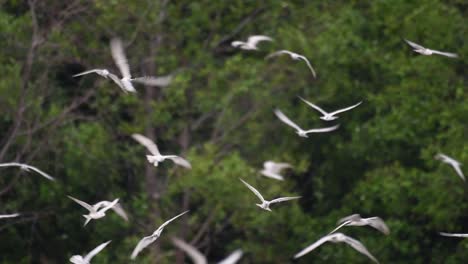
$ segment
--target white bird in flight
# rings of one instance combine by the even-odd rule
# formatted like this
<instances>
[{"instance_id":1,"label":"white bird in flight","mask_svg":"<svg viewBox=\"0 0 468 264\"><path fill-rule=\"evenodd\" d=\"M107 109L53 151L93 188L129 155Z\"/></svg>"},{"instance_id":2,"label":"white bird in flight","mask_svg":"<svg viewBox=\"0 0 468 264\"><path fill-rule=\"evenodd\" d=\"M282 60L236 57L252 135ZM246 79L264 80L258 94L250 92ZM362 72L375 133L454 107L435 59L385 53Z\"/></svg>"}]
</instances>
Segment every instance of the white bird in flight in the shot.
<instances>
[{"instance_id":1,"label":"white bird in flight","mask_svg":"<svg viewBox=\"0 0 468 264\"><path fill-rule=\"evenodd\" d=\"M458 58L458 55L454 53L444 52L439 51L426 48L420 45L405 39L404 39L406 43L410 45L413 49L413 51L414 51L423 55L431 55L436 54L452 58Z\"/></svg>"},{"instance_id":2,"label":"white bird in flight","mask_svg":"<svg viewBox=\"0 0 468 264\"><path fill-rule=\"evenodd\" d=\"M246 182L244 180L240 179L244 185L245 185L260 199L262 203L260 204L255 204L259 207L263 209L271 212L272 210L268 207L272 204L287 201L301 198L300 196L294 197L282 197L274 199L270 201L265 200L258 190L257 190Z\"/></svg>"},{"instance_id":3,"label":"white bird in flight","mask_svg":"<svg viewBox=\"0 0 468 264\"><path fill-rule=\"evenodd\" d=\"M336 130L339 126L340 125L336 125L331 127L312 129L308 130L304 130L292 121L278 109L275 109L274 112L277 117L284 123L297 130L296 131L296 132L299 136L307 138L307 134L310 133L321 133L328 132Z\"/></svg>"},{"instance_id":4,"label":"white bird in flight","mask_svg":"<svg viewBox=\"0 0 468 264\"><path fill-rule=\"evenodd\" d=\"M451 233L439 232L440 235L449 237L453 237L468 238L468 234L456 233Z\"/></svg>"},{"instance_id":5,"label":"white bird in flight","mask_svg":"<svg viewBox=\"0 0 468 264\"><path fill-rule=\"evenodd\" d=\"M84 258L80 255L75 255L70 258L70 262L74 263L75 264L90 264L91 259L106 247L111 241L109 241L100 245L87 254Z\"/></svg>"},{"instance_id":6,"label":"white bird in flight","mask_svg":"<svg viewBox=\"0 0 468 264\"><path fill-rule=\"evenodd\" d=\"M343 112L350 110L358 106L362 103L362 101L354 105L341 109L329 113L324 110L318 106L310 102L299 96L300 99L307 104L324 115L319 118L325 121L329 121L334 120L338 118L336 115Z\"/></svg>"},{"instance_id":7,"label":"white bird in flight","mask_svg":"<svg viewBox=\"0 0 468 264\"><path fill-rule=\"evenodd\" d=\"M12 163L4 163L0 164L0 167L18 167L22 170L28 172L31 170L35 171L36 172L49 180L53 181L55 180L53 177L46 173L42 171L37 168L26 164L14 162L10 162Z\"/></svg>"},{"instance_id":8,"label":"white bird in flight","mask_svg":"<svg viewBox=\"0 0 468 264\"><path fill-rule=\"evenodd\" d=\"M343 242L349 245L362 254L366 255L368 257L372 260L377 263L379 263L377 259L370 253L362 243L356 240L341 233L335 233L323 237L314 243L305 248L294 256L295 259L299 258L310 252L321 245L326 242L338 243Z\"/></svg>"},{"instance_id":9,"label":"white bird in flight","mask_svg":"<svg viewBox=\"0 0 468 264\"><path fill-rule=\"evenodd\" d=\"M111 209L118 215L126 221L129 221L128 216L123 208L120 204L121 203L116 203L115 205L110 208ZM98 211L101 209L111 205L113 202L106 201L102 201L93 205L94 210Z\"/></svg>"},{"instance_id":10,"label":"white bird in flight","mask_svg":"<svg viewBox=\"0 0 468 264\"><path fill-rule=\"evenodd\" d=\"M363 226L368 225L387 235L391 232L390 231L388 227L383 220L379 217L362 218L359 214L354 214L340 219L337 224L340 225L328 234L331 234L335 232L339 229L344 226Z\"/></svg>"},{"instance_id":11,"label":"white bird in flight","mask_svg":"<svg viewBox=\"0 0 468 264\"><path fill-rule=\"evenodd\" d=\"M17 213L13 213L15 214L8 214L0 215L0 219L8 218L12 218L17 217L21 214Z\"/></svg>"},{"instance_id":12,"label":"white bird in flight","mask_svg":"<svg viewBox=\"0 0 468 264\"><path fill-rule=\"evenodd\" d=\"M129 65L123 47L122 42L119 38L115 38L110 41L111 53L113 58L123 77L116 83L125 91L135 93L133 92L137 92L133 86L132 82L140 83L151 86L158 86L162 87L166 86L170 84L172 80L172 76L155 77L149 76L134 78L132 78Z\"/></svg>"},{"instance_id":13,"label":"white bird in flight","mask_svg":"<svg viewBox=\"0 0 468 264\"><path fill-rule=\"evenodd\" d=\"M104 201L106 205L107 206L101 207L103 206L95 207L71 196L67 196L71 199L89 211L89 215L84 215L82 216L86 219L84 225L85 226L93 219L98 219L102 218L106 215L105 212L113 207L117 204L119 200L118 198L111 202ZM96 204L97 205L100 203ZM100 208L98 209L95 208Z\"/></svg>"},{"instance_id":14,"label":"white bird in flight","mask_svg":"<svg viewBox=\"0 0 468 264\"><path fill-rule=\"evenodd\" d=\"M453 168L462 180L465 181L465 177L461 169L461 163L458 161L444 154L440 153L435 156L435 159L440 160L443 162L448 164L453 167Z\"/></svg>"},{"instance_id":15,"label":"white bird in flight","mask_svg":"<svg viewBox=\"0 0 468 264\"><path fill-rule=\"evenodd\" d=\"M188 169L191 169L191 165L188 161L181 157L174 155L162 155L159 151L157 145L150 139L140 134L132 134L132 138L147 148L147 150L153 155L147 155L147 160L155 166L157 167L158 163L162 162L167 159L168 159L172 160L175 164L179 165Z\"/></svg>"},{"instance_id":16,"label":"white bird in flight","mask_svg":"<svg viewBox=\"0 0 468 264\"><path fill-rule=\"evenodd\" d=\"M207 264L208 262L205 256L197 249L193 246L180 239L173 237L171 239L174 245L186 253L192 260L194 264ZM239 250L236 250L232 253L226 258L220 262L217 263L219 264L233 264L237 263L242 256L243 254L242 250L238 249Z\"/></svg>"},{"instance_id":17,"label":"white bird in flight","mask_svg":"<svg viewBox=\"0 0 468 264\"><path fill-rule=\"evenodd\" d=\"M301 60L305 61L312 74L315 79L316 77L316 73L308 59L304 56L297 53L292 52L287 50L281 50L272 53L265 57L265 59L267 59L279 56L279 55L286 54L290 56L293 60Z\"/></svg>"},{"instance_id":18,"label":"white bird in flight","mask_svg":"<svg viewBox=\"0 0 468 264\"><path fill-rule=\"evenodd\" d=\"M263 163L264 167L260 172L261 174L267 177L272 178L278 180L284 180L283 176L281 174L281 170L288 168L292 168L291 164L285 163L279 163L272 161L267 161Z\"/></svg>"},{"instance_id":19,"label":"white bird in flight","mask_svg":"<svg viewBox=\"0 0 468 264\"><path fill-rule=\"evenodd\" d=\"M171 222L181 216L185 214L190 211L186 211L172 218L165 222L155 231L154 231L152 235L148 236L145 237L141 239L133 251L131 255L131 259L135 259L137 256L141 251L152 243L156 241L161 235L162 231L163 231L165 226L166 226Z\"/></svg>"},{"instance_id":20,"label":"white bird in flight","mask_svg":"<svg viewBox=\"0 0 468 264\"><path fill-rule=\"evenodd\" d=\"M257 45L259 42L264 41L272 41L274 40L270 37L262 35L255 35L248 37L248 38L247 42L239 41L234 41L230 44L234 47L237 47L241 49L248 50L258 50Z\"/></svg>"}]
</instances>

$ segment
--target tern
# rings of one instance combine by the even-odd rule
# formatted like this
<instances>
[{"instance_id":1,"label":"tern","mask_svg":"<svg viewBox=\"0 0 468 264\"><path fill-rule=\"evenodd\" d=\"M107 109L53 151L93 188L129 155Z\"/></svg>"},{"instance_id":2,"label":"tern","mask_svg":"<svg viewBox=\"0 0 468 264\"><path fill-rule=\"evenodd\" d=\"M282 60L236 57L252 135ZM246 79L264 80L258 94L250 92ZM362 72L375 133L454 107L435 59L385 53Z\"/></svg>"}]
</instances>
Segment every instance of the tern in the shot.
<instances>
[{"instance_id":1,"label":"tern","mask_svg":"<svg viewBox=\"0 0 468 264\"><path fill-rule=\"evenodd\" d=\"M152 235L148 236L145 237L141 239L133 251L131 255L131 259L135 259L140 252L145 248L149 246L149 245L157 240L161 235L162 231L163 231L165 226L166 226L171 222L181 216L185 214L190 211L186 211L172 218L165 222L155 231L154 231Z\"/></svg>"},{"instance_id":2,"label":"tern","mask_svg":"<svg viewBox=\"0 0 468 264\"><path fill-rule=\"evenodd\" d=\"M440 235L449 237L453 237L468 238L468 234L455 233L451 233L439 232Z\"/></svg>"},{"instance_id":3,"label":"tern","mask_svg":"<svg viewBox=\"0 0 468 264\"><path fill-rule=\"evenodd\" d=\"M180 239L174 237L172 238L171 238L174 245L186 253L192 260L194 264L207 264L208 262L206 258L201 252L191 245ZM242 250L238 249L239 250L236 250L232 253L226 258L218 263L219 264L233 264L237 263L242 256L243 254Z\"/></svg>"},{"instance_id":4,"label":"tern","mask_svg":"<svg viewBox=\"0 0 468 264\"><path fill-rule=\"evenodd\" d=\"M300 196L292 197L281 197L270 201L266 201L260 193L260 192L246 182L244 180L240 179L244 185L245 185L260 199L262 203L260 204L255 204L259 207L263 209L271 212L272 210L268 207L272 204L287 201L301 198Z\"/></svg>"},{"instance_id":5,"label":"tern","mask_svg":"<svg viewBox=\"0 0 468 264\"><path fill-rule=\"evenodd\" d=\"M339 229L344 226L363 226L368 225L387 235L391 232L383 220L379 217L361 218L360 214L354 214L340 219L337 224L340 225L328 234L331 234L335 232Z\"/></svg>"},{"instance_id":6,"label":"tern","mask_svg":"<svg viewBox=\"0 0 468 264\"><path fill-rule=\"evenodd\" d=\"M35 171L36 172L47 179L52 181L56 180L53 177L42 171L37 168L26 164L14 162L9 162L11 163L6 163L0 164L0 167L18 167L22 170L28 172L31 170Z\"/></svg>"},{"instance_id":7,"label":"tern","mask_svg":"<svg viewBox=\"0 0 468 264\"><path fill-rule=\"evenodd\" d=\"M10 214L0 215L0 219L8 218L12 218L17 217L21 214L17 213L13 213L15 214Z\"/></svg>"},{"instance_id":8,"label":"tern","mask_svg":"<svg viewBox=\"0 0 468 264\"><path fill-rule=\"evenodd\" d=\"M179 165L188 169L191 169L191 165L188 161L181 157L174 155L162 155L159 151L157 145L150 139L140 134L132 134L132 138L142 145L147 148L147 150L153 155L147 155L147 160L155 166L157 167L159 163L164 161L164 160L168 159L172 160L175 164Z\"/></svg>"},{"instance_id":9,"label":"tern","mask_svg":"<svg viewBox=\"0 0 468 264\"><path fill-rule=\"evenodd\" d=\"M341 109L329 113L324 110L318 106L310 102L299 96L300 99L307 104L324 115L319 118L325 121L330 121L334 120L338 118L338 117L334 115L350 110L358 106L362 103L362 101L354 105Z\"/></svg>"},{"instance_id":10,"label":"tern","mask_svg":"<svg viewBox=\"0 0 468 264\"><path fill-rule=\"evenodd\" d=\"M248 38L247 42L239 41L234 41L230 44L234 47L237 47L241 49L248 50L258 50L257 45L259 42L264 41L272 41L274 40L270 37L262 35L255 35L248 37Z\"/></svg>"},{"instance_id":11,"label":"tern","mask_svg":"<svg viewBox=\"0 0 468 264\"><path fill-rule=\"evenodd\" d=\"M91 259L106 247L111 241L109 241L100 245L87 254L84 258L80 255L75 255L70 258L70 262L74 263L75 264L90 264Z\"/></svg>"},{"instance_id":12,"label":"tern","mask_svg":"<svg viewBox=\"0 0 468 264\"><path fill-rule=\"evenodd\" d=\"M129 65L123 47L122 41L118 38L115 38L110 41L111 53L113 58L123 77L116 83L125 91L135 93L136 91L133 86L132 82L136 82L151 86L158 86L162 87L166 86L170 84L172 80L172 76L156 77L149 76L134 78L132 78Z\"/></svg>"},{"instance_id":13,"label":"tern","mask_svg":"<svg viewBox=\"0 0 468 264\"><path fill-rule=\"evenodd\" d=\"M465 177L461 169L461 163L458 161L444 154L440 153L435 156L435 159L440 160L443 162L448 164L453 167L453 168L461 179L464 181L465 181Z\"/></svg>"},{"instance_id":14,"label":"tern","mask_svg":"<svg viewBox=\"0 0 468 264\"><path fill-rule=\"evenodd\" d=\"M312 74L315 79L316 77L316 73L308 59L304 56L297 53L292 52L287 50L281 50L270 54L264 58L267 59L279 56L283 54L287 54L288 55L294 60L301 60L305 61Z\"/></svg>"},{"instance_id":15,"label":"tern","mask_svg":"<svg viewBox=\"0 0 468 264\"><path fill-rule=\"evenodd\" d=\"M296 132L299 136L307 138L307 134L310 133L321 133L328 132L336 130L339 126L340 125L336 125L331 127L312 129L308 130L304 130L292 121L278 109L275 109L274 112L277 117L284 123L297 130L296 131Z\"/></svg>"},{"instance_id":16,"label":"tern","mask_svg":"<svg viewBox=\"0 0 468 264\"><path fill-rule=\"evenodd\" d=\"M282 181L284 179L282 175L280 175L282 169L291 168L293 167L290 164L286 163L279 163L272 161L267 161L262 165L264 165L264 169L260 171L261 174L267 177Z\"/></svg>"},{"instance_id":17,"label":"tern","mask_svg":"<svg viewBox=\"0 0 468 264\"><path fill-rule=\"evenodd\" d=\"M436 54L452 58L458 58L458 55L454 53L444 52L439 51L426 48L420 45L405 39L404 39L406 43L410 45L413 49L413 51L414 51L423 55L431 55Z\"/></svg>"},{"instance_id":18,"label":"tern","mask_svg":"<svg viewBox=\"0 0 468 264\"><path fill-rule=\"evenodd\" d=\"M98 219L102 218L106 215L105 212L113 207L117 204L119 199L118 198L111 202L103 201L107 203L105 204L107 205L102 208L100 208L102 206L98 206L99 210L95 207L88 204L87 203L75 198L71 196L67 196L71 199L89 211L89 215L83 215L83 216L86 220L84 224L85 227L92 219Z\"/></svg>"},{"instance_id":19,"label":"tern","mask_svg":"<svg viewBox=\"0 0 468 264\"><path fill-rule=\"evenodd\" d=\"M335 233L323 237L314 243L310 245L298 253L294 256L295 259L299 258L310 252L321 245L326 242L338 243L343 242L349 245L355 249L356 250L365 255L375 262L379 263L375 257L370 253L362 243L356 240L341 233Z\"/></svg>"}]
</instances>

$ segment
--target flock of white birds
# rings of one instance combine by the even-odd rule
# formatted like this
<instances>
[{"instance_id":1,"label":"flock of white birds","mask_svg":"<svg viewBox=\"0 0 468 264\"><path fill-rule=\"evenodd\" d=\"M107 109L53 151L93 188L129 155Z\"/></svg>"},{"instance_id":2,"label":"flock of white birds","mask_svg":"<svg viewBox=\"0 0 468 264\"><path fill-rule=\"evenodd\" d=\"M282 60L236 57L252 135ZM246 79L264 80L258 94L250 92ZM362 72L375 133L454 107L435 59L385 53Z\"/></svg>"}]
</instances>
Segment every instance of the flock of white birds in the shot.
<instances>
[{"instance_id":1,"label":"flock of white birds","mask_svg":"<svg viewBox=\"0 0 468 264\"><path fill-rule=\"evenodd\" d=\"M137 91L132 84L138 83L150 86L164 87L170 84L172 79L171 75L160 77L147 76L132 78L129 65L120 39L116 38L111 40L110 44L112 56L123 78L121 78L106 69L94 69L76 74L74 77L95 73L116 83L119 88L126 93L133 93ZM378 217L363 218L358 214L354 214L339 220L336 228L326 235L294 255L294 258L300 258L326 242L338 243L344 242L373 261L378 263L377 259L372 255L362 243L357 240L336 231L346 226L370 226L386 235L391 232L384 221ZM101 201L92 205L71 196L67 196L72 200L86 209L89 213L82 216L85 218L84 227L92 220L96 220L105 217L108 210L112 210L128 222L128 217L117 198L112 201ZM155 166L166 160L172 160L175 164L188 169L192 168L190 162L178 155L164 155L160 153L156 144L150 139L140 134L133 134L132 138L146 148L150 154L146 156L149 163ZM167 225L190 211L185 211L166 221L150 235L142 238L131 253L130 258L135 259L140 252L158 239ZM274 112L280 121L293 128L300 137L307 137L311 133L319 133L330 132L338 129L339 125L329 127L304 130L295 123L280 110L275 108ZM293 169L292 165L280 162L266 161L263 168L260 172L263 176L277 180L285 180L281 173L285 169ZM195 264L207 264L207 259L196 248L180 239L172 237L172 243L190 257ZM260 199L261 203L255 204L265 211L271 211L270 206L275 203L299 199L301 196L291 197L282 197L267 201L259 191L245 181L240 179L243 184ZM247 42L239 41L232 42L233 47L245 50L258 50L257 45L263 41L274 42L271 37L260 35L249 36ZM319 118L325 121L331 121L338 118L337 114L343 113L359 106L362 102L332 112L328 112L303 98L298 97L309 106L323 115ZM70 258L70 262L77 264L89 264L92 258L105 248L112 241L108 241L100 245L84 256L75 255ZM310 62L305 56L286 50L282 50L266 55L266 59L285 54L290 56L294 60L300 60L304 61L315 79L317 75ZM425 55L440 55L456 59L457 54L428 49L411 41L405 40L416 52ZM54 181L53 177L33 166L15 162L0 164L0 167L18 167L24 171L34 171L49 180ZM465 181L460 162L440 152L435 158L452 166L460 178ZM218 264L233 264L241 260L243 253L239 248ZM442 236L459 237L468 237L468 234L455 234L440 232ZM20 213L0 215L0 219L19 217Z\"/></svg>"}]
</instances>

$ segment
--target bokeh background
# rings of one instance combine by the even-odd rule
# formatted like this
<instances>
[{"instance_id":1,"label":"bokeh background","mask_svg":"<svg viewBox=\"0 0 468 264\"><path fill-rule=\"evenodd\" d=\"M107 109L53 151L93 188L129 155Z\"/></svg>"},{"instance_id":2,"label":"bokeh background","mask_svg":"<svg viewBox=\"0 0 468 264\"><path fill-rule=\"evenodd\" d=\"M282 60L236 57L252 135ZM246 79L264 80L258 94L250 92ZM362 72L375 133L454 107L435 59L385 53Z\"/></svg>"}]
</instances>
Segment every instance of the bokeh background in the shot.
<instances>
[{"instance_id":1,"label":"bokeh background","mask_svg":"<svg viewBox=\"0 0 468 264\"><path fill-rule=\"evenodd\" d=\"M134 263L191 263L170 241L171 235L190 241L214 263L239 247L246 252L241 263L290 263L294 254L333 229L337 220L352 213L382 217L392 230L388 237L370 228L347 227L343 232L361 241L381 263L466 263L468 259L468 240L439 236L438 231L468 233L468 203L467 186L450 167L434 159L435 154L443 152L468 166L468 109L467 70L468 2L463 0L431 1L382 0L376 1L233 1L79 0L0 0L0 162L18 161L37 166L57 178L56 182L13 168L2 168L0 172L0 213L21 212L21 218L0 220L0 263L66 263L72 255L85 253L107 240L113 242L93 259L92 263L130 263L129 255L141 237L151 234L165 220L187 209L191 212L168 226L155 244L141 253ZM114 36L123 39L133 76L174 74L173 84L164 88L137 86L138 94L124 94L114 83L96 75L72 78L78 72L98 67L118 72L110 54L109 42ZM301 96L330 111L363 101L362 106L340 115L338 131L301 138L274 116L273 109L279 108L304 128L330 126L319 118L319 114L300 101L297 96ZM369 259L344 244L327 244L300 259L296 263L370 263ZM91 203L118 198L131 217L127 224L113 212L83 228L85 210L65 196L70 195ZM146 162L146 150L129 137L133 133L144 134L156 140L162 153L180 154L191 161L193 169L188 171L166 161L156 168ZM255 205L257 198L240 182L239 177L254 185L268 198L300 194L301 200L272 206L273 212L262 211ZM286 173L284 183L266 178L258 173L265 160L289 162L295 167ZM270 35L276 41L261 44L258 51L244 51L231 47L230 42L256 34ZM283 57L265 61L266 54L281 49L295 51L309 58L319 77L313 79L305 64ZM434 49L458 53L459 60L436 56L419 56L402 39L408 39Z\"/></svg>"}]
</instances>

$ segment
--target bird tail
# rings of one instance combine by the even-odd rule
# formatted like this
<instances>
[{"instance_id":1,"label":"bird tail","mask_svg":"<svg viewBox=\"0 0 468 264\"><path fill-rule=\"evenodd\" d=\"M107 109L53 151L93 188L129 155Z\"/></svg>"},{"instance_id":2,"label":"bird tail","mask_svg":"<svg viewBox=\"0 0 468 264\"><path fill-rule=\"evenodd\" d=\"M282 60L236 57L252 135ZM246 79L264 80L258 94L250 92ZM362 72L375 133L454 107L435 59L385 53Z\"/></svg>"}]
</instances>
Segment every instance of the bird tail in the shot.
<instances>
[{"instance_id":1,"label":"bird tail","mask_svg":"<svg viewBox=\"0 0 468 264\"><path fill-rule=\"evenodd\" d=\"M84 224L85 227L92 219L89 215L83 215L83 216L86 220Z\"/></svg>"}]
</instances>

